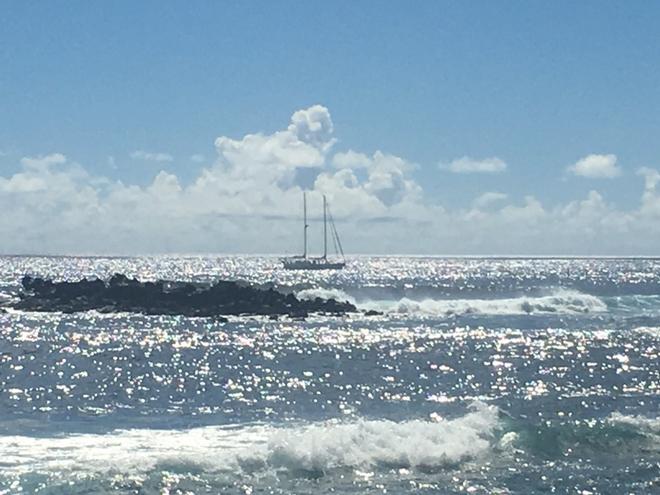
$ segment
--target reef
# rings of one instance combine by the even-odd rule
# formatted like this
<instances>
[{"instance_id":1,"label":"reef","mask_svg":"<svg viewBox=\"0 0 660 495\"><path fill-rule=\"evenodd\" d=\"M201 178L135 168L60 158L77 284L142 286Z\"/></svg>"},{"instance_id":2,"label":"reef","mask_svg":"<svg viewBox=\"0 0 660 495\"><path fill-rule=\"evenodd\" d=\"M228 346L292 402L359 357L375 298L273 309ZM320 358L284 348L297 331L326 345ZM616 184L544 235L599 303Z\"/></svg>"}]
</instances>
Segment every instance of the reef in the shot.
<instances>
[{"instance_id":1,"label":"reef","mask_svg":"<svg viewBox=\"0 0 660 495\"><path fill-rule=\"evenodd\" d=\"M128 312L152 315L179 315L193 317L212 317L220 319L228 315L262 315L274 317L287 315L296 318L305 318L312 312L339 316L357 310L355 306L347 302L318 298L311 300L298 299L294 294L286 294L271 287L265 288L242 282L221 280L208 284L160 280L144 282L117 273L106 281L97 279L68 282L56 282L38 277L24 276L22 280L23 289L18 300L11 305L15 309L29 311L56 312L72 313L93 310L103 313Z\"/></svg>"}]
</instances>

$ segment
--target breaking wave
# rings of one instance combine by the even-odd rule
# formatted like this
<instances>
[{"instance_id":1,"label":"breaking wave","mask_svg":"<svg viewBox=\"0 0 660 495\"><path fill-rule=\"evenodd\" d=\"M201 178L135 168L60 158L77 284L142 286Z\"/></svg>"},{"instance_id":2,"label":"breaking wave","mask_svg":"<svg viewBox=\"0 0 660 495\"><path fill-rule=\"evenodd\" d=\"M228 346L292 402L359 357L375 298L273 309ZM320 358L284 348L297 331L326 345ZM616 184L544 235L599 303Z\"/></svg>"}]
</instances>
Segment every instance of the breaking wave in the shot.
<instances>
[{"instance_id":1,"label":"breaking wave","mask_svg":"<svg viewBox=\"0 0 660 495\"><path fill-rule=\"evenodd\" d=\"M364 300L354 297L339 289L316 288L303 290L297 294L299 298L312 299L319 297L325 299L332 298L341 301L349 301L364 310L374 310L391 314L454 315L476 314L491 315L513 315L538 314L566 314L595 313L607 311L608 307L605 301L598 297L573 290L562 289L547 295L534 297L527 296L493 299L434 299L430 298L417 300L405 297L400 299L390 300L386 299L378 300L369 299Z\"/></svg>"},{"instance_id":2,"label":"breaking wave","mask_svg":"<svg viewBox=\"0 0 660 495\"><path fill-rule=\"evenodd\" d=\"M614 412L608 419L611 424L623 426L631 428L633 430L641 433L647 435L655 436L658 443L658 447L660 447L660 418L651 418L639 415L635 416L620 414L622 413Z\"/></svg>"},{"instance_id":3,"label":"breaking wave","mask_svg":"<svg viewBox=\"0 0 660 495\"><path fill-rule=\"evenodd\" d=\"M284 473L287 477L315 478L349 470L386 471L403 468L424 471L452 468L469 461L491 462L496 457L508 463L521 453L548 459L563 459L568 454L586 458L660 452L660 419L614 413L606 419L553 425L523 423L499 412L496 408L477 401L464 416L446 420L432 414L433 420L413 420L398 422L383 420L365 420L349 422L330 421L290 427L256 424L231 427L208 426L182 430L162 430L142 429L118 430L105 434L78 434L53 437L0 436L0 453L3 476L13 477L36 472L64 479L82 474L101 476L118 474L143 478L157 471L203 473L234 479L241 476Z\"/></svg>"},{"instance_id":4,"label":"breaking wave","mask_svg":"<svg viewBox=\"0 0 660 495\"><path fill-rule=\"evenodd\" d=\"M297 432L279 432L270 442L267 462L276 467L296 468L311 472L324 472L331 469L346 467L358 468L383 466L390 467L440 467L459 463L464 460L477 458L489 452L494 432L498 424L497 408L476 402L472 407L472 412L453 420L428 421L414 420L399 423L381 420L326 426L313 425Z\"/></svg>"},{"instance_id":5,"label":"breaking wave","mask_svg":"<svg viewBox=\"0 0 660 495\"><path fill-rule=\"evenodd\" d=\"M314 288L310 289L305 289L296 293L296 295L299 299L306 300L312 300L319 298L327 300L332 299L342 302L346 301L355 304L355 299L342 290L333 288Z\"/></svg>"},{"instance_id":6,"label":"breaking wave","mask_svg":"<svg viewBox=\"0 0 660 495\"><path fill-rule=\"evenodd\" d=\"M16 299L16 295L9 292L5 292L1 290L0 291L0 305L6 304L7 303Z\"/></svg>"},{"instance_id":7,"label":"breaking wave","mask_svg":"<svg viewBox=\"0 0 660 495\"><path fill-rule=\"evenodd\" d=\"M252 472L271 469L311 475L322 474L334 469L374 467L443 467L485 455L490 449L494 432L498 424L497 408L476 402L469 413L456 419L431 421L415 420L400 422L381 420L366 420L348 423L327 422L295 427L278 427L262 425L235 427L203 427L186 430L155 430L143 429L119 430L106 434L81 434L52 438L39 438L24 436L0 436L0 454L4 471L18 473L24 470L47 472L144 473L167 466L194 466L207 472Z\"/></svg>"},{"instance_id":8,"label":"breaking wave","mask_svg":"<svg viewBox=\"0 0 660 495\"><path fill-rule=\"evenodd\" d=\"M657 339L660 339L660 327L654 326L639 326L641 327L636 327L631 330L632 332L650 336Z\"/></svg>"}]
</instances>

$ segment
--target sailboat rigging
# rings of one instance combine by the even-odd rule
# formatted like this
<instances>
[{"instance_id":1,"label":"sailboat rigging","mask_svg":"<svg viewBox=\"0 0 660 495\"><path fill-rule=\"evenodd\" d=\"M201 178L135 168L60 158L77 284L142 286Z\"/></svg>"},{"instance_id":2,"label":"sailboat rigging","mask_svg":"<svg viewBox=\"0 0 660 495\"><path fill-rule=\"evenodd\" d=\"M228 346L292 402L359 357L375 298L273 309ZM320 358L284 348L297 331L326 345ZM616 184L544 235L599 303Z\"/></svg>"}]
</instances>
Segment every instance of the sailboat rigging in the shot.
<instances>
[{"instance_id":1,"label":"sailboat rigging","mask_svg":"<svg viewBox=\"0 0 660 495\"><path fill-rule=\"evenodd\" d=\"M303 193L303 254L301 255L283 258L281 260L285 269L311 270L334 269L343 269L345 265L344 252L331 214L328 206L326 196L323 194L323 256L315 257L308 256L307 250L308 238L307 234L309 226L307 222L307 210L306 193ZM328 256L328 219L330 224L330 232L335 250L341 256L341 260L331 260Z\"/></svg>"}]
</instances>

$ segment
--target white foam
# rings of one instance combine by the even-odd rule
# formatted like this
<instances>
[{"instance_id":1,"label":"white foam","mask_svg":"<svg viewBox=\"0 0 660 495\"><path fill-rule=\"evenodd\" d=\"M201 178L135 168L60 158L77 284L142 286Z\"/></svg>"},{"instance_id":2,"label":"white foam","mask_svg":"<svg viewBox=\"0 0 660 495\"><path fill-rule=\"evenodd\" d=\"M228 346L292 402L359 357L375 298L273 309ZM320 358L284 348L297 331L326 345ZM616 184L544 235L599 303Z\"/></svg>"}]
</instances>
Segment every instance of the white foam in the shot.
<instances>
[{"instance_id":1,"label":"white foam","mask_svg":"<svg viewBox=\"0 0 660 495\"><path fill-rule=\"evenodd\" d=\"M17 294L8 293L0 291L0 305L8 304L9 303L14 301L18 299L19 298L15 295Z\"/></svg>"},{"instance_id":2,"label":"white foam","mask_svg":"<svg viewBox=\"0 0 660 495\"><path fill-rule=\"evenodd\" d=\"M106 434L80 434L46 438L23 436L0 436L0 462L4 472L20 473L30 471L63 473L70 472L84 472L138 474L147 472L161 465L193 465L210 472L233 472L238 470L269 469L297 471L326 471L341 467L356 469L381 465L406 467L442 466L485 455L489 451L498 416L496 408L478 402L469 413L456 419L435 421L414 420L402 422L380 420L345 423L326 422L294 427L277 427L262 425L252 425L237 427L203 427L184 430L157 430L141 429L119 430Z\"/></svg>"},{"instance_id":3,"label":"white foam","mask_svg":"<svg viewBox=\"0 0 660 495\"><path fill-rule=\"evenodd\" d=\"M369 301L360 303L359 306L364 309L371 309L391 313L436 315L459 314L512 315L537 314L575 314L607 311L607 305L598 297L570 290L561 290L549 295L536 297L523 296L516 298L486 299L434 299L414 300L407 298L391 301Z\"/></svg>"},{"instance_id":4,"label":"white foam","mask_svg":"<svg viewBox=\"0 0 660 495\"><path fill-rule=\"evenodd\" d=\"M272 438L269 447L269 463L276 466L313 471L325 471L340 467L366 468L380 465L400 467L437 467L456 463L484 455L490 448L493 431L497 425L497 409L478 403L472 412L458 419L437 422L417 420L398 423L389 421L362 421L355 423L332 425L314 425L295 432L280 432Z\"/></svg>"},{"instance_id":5,"label":"white foam","mask_svg":"<svg viewBox=\"0 0 660 495\"><path fill-rule=\"evenodd\" d=\"M203 427L184 430L164 430L142 429L118 430L105 434L76 434L53 437L0 436L0 460L3 471L77 472L108 472L137 473L149 471L159 464L198 464L212 470L232 469L240 452L247 447L254 448L266 444L270 429L263 426L247 426L239 429L218 427Z\"/></svg>"},{"instance_id":6,"label":"white foam","mask_svg":"<svg viewBox=\"0 0 660 495\"><path fill-rule=\"evenodd\" d=\"M645 416L637 415L635 416L627 415L617 412L615 412L610 415L608 419L611 423L616 424L629 426L643 433L654 435L658 436L658 440L660 440L660 417L650 418Z\"/></svg>"},{"instance_id":7,"label":"white foam","mask_svg":"<svg viewBox=\"0 0 660 495\"><path fill-rule=\"evenodd\" d=\"M305 289L296 293L296 295L299 299L306 300L312 300L318 298L327 300L332 299L342 302L346 301L355 304L355 299L342 290L333 288L315 288L311 289Z\"/></svg>"},{"instance_id":8,"label":"white foam","mask_svg":"<svg viewBox=\"0 0 660 495\"><path fill-rule=\"evenodd\" d=\"M364 310L375 310L386 313L397 314L445 315L456 314L512 315L537 314L573 314L599 312L607 311L607 304L598 297L573 290L561 289L547 295L535 297L523 296L515 298L485 299L433 299L429 298L418 300L405 297L397 300L358 300L340 289L332 288L314 288L300 291L296 294L298 298L309 300L318 298L349 302Z\"/></svg>"},{"instance_id":9,"label":"white foam","mask_svg":"<svg viewBox=\"0 0 660 495\"><path fill-rule=\"evenodd\" d=\"M631 330L631 332L644 334L655 338L660 339L660 327L640 326L642 327L636 327Z\"/></svg>"}]
</instances>

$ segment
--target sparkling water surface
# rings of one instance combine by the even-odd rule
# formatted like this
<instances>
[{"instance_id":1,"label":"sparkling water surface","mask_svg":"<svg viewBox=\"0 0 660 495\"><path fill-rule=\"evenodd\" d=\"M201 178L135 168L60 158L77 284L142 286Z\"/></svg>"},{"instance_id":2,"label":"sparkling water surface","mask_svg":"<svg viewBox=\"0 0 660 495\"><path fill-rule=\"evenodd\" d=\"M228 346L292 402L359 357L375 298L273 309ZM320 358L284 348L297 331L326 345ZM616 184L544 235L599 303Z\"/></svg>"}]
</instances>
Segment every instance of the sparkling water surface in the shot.
<instances>
[{"instance_id":1,"label":"sparkling water surface","mask_svg":"<svg viewBox=\"0 0 660 495\"><path fill-rule=\"evenodd\" d=\"M352 301L362 310L377 310L382 315L313 316L305 320L235 317L225 324L212 319L95 313L63 314L7 311L0 314L0 493L80 494L85 493L166 494L231 493L660 493L660 261L648 259L460 259L408 257L359 257L350 259L346 270L335 272L284 272L274 257L154 257L148 258L0 257L0 301L16 298L24 273L68 281L93 276L107 278L117 271L146 280L161 278L177 280L241 279L298 293L299 297L333 297Z\"/></svg>"}]
</instances>

